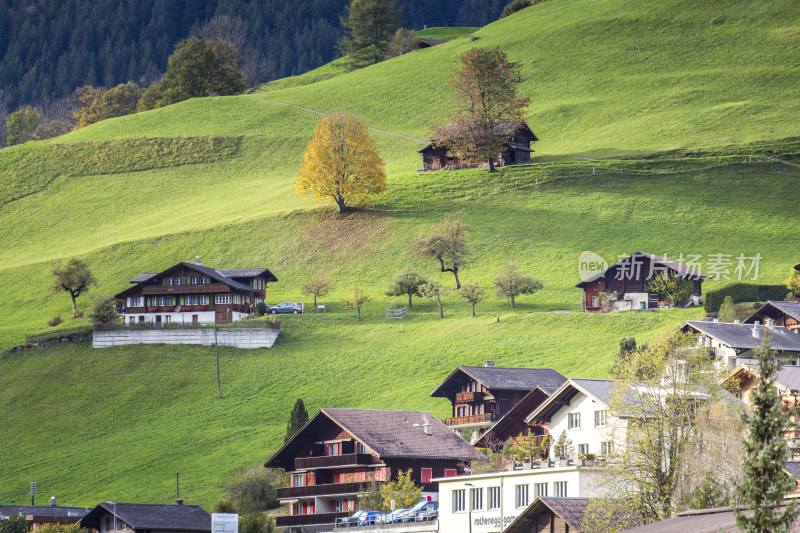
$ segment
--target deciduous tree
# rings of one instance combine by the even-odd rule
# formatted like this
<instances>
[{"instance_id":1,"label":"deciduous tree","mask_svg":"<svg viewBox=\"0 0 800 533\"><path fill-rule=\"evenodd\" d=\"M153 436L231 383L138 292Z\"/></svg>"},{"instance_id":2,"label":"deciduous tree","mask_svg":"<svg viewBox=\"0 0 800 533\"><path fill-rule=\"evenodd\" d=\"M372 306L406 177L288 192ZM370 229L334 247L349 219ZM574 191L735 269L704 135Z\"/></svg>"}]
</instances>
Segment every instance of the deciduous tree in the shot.
<instances>
[{"instance_id":1,"label":"deciduous tree","mask_svg":"<svg viewBox=\"0 0 800 533\"><path fill-rule=\"evenodd\" d=\"M357 318L360 322L361 316L361 308L363 304L370 300L369 296L365 294L363 290L360 286L353 284L351 287L351 293L345 298L343 300L345 307L357 310Z\"/></svg>"},{"instance_id":2,"label":"deciduous tree","mask_svg":"<svg viewBox=\"0 0 800 533\"><path fill-rule=\"evenodd\" d=\"M76 88L68 99L71 110L73 129L79 129L100 120L96 115L98 111L96 106L106 89L100 87L96 87L89 85L85 85Z\"/></svg>"},{"instance_id":3,"label":"deciduous tree","mask_svg":"<svg viewBox=\"0 0 800 533\"><path fill-rule=\"evenodd\" d=\"M415 31L402 28L398 28L389 44L387 52L387 57L390 58L397 57L417 49L419 48L419 40Z\"/></svg>"},{"instance_id":4,"label":"deciduous tree","mask_svg":"<svg viewBox=\"0 0 800 533\"><path fill-rule=\"evenodd\" d=\"M408 308L412 309L412 296L421 296L420 288L427 283L427 279L423 276L415 271L410 265L405 265L394 277L392 281L385 291L386 296L408 296Z\"/></svg>"},{"instance_id":5,"label":"deciduous tree","mask_svg":"<svg viewBox=\"0 0 800 533\"><path fill-rule=\"evenodd\" d=\"M235 469L228 474L225 483L225 489L226 499L241 513L249 513L271 509L280 506L277 497L277 489L285 484L288 477L282 470L265 468L259 463L253 463Z\"/></svg>"},{"instance_id":6,"label":"deciduous tree","mask_svg":"<svg viewBox=\"0 0 800 533\"><path fill-rule=\"evenodd\" d=\"M341 18L345 33L339 44L341 51L348 56L347 65L350 70L365 67L382 61L386 58L386 54L391 37L399 22L399 13L394 4L394 0L351 0L346 17Z\"/></svg>"},{"instance_id":7,"label":"deciduous tree","mask_svg":"<svg viewBox=\"0 0 800 533\"><path fill-rule=\"evenodd\" d=\"M71 296L73 313L77 310L76 298L85 292L92 285L96 284L96 280L86 264L82 261L76 258L71 258L65 267L58 263L54 264L52 272L54 277L53 290L57 293L63 291L67 292Z\"/></svg>"},{"instance_id":8,"label":"deciduous tree","mask_svg":"<svg viewBox=\"0 0 800 533\"><path fill-rule=\"evenodd\" d=\"M795 297L800 297L800 270L792 268L786 280L787 289L795 295Z\"/></svg>"},{"instance_id":9,"label":"deciduous tree","mask_svg":"<svg viewBox=\"0 0 800 533\"><path fill-rule=\"evenodd\" d=\"M309 416L302 399L298 398L294 405L287 423L287 428L284 442L288 442L291 437L295 435L298 430L309 420Z\"/></svg>"},{"instance_id":10,"label":"deciduous tree","mask_svg":"<svg viewBox=\"0 0 800 533\"><path fill-rule=\"evenodd\" d=\"M304 294L308 294L313 296L313 303L315 310L317 307L317 298L325 296L332 290L335 288L332 280L322 272L316 272L307 282L302 285L301 289Z\"/></svg>"},{"instance_id":11,"label":"deciduous tree","mask_svg":"<svg viewBox=\"0 0 800 533\"><path fill-rule=\"evenodd\" d=\"M440 314L440 318L444 318L443 311L442 295L445 289L442 286L440 282L435 280L433 281L429 281L420 287L420 294L427 298L438 306Z\"/></svg>"},{"instance_id":12,"label":"deciduous tree","mask_svg":"<svg viewBox=\"0 0 800 533\"><path fill-rule=\"evenodd\" d=\"M31 106L26 106L9 115L6 119L7 145L10 146L24 143L37 138L36 131L47 122L42 114Z\"/></svg>"},{"instance_id":13,"label":"deciduous tree","mask_svg":"<svg viewBox=\"0 0 800 533\"><path fill-rule=\"evenodd\" d=\"M368 510L389 512L390 508L386 503L381 493L381 486L375 481L370 481L366 486L362 486L363 491L358 495L358 510Z\"/></svg>"},{"instance_id":14,"label":"deciduous tree","mask_svg":"<svg viewBox=\"0 0 800 533\"><path fill-rule=\"evenodd\" d=\"M114 301L110 298L97 298L93 300L88 316L95 322L104 323L110 323L114 321L117 316L117 311Z\"/></svg>"},{"instance_id":15,"label":"deciduous tree","mask_svg":"<svg viewBox=\"0 0 800 533\"><path fill-rule=\"evenodd\" d=\"M517 297L524 294L533 294L543 287L543 283L539 280L531 276L526 275L521 271L517 269L517 265L512 262L508 262L503 272L495 278L494 284L498 298L505 298L509 300L512 309L515 307L515 302Z\"/></svg>"},{"instance_id":16,"label":"deciduous tree","mask_svg":"<svg viewBox=\"0 0 800 533\"><path fill-rule=\"evenodd\" d=\"M412 468L407 470L400 470L397 479L389 482L382 486L380 490L386 506L389 507L392 500L395 500L395 508L407 508L411 507L419 501L422 493L422 487L416 485L412 478Z\"/></svg>"},{"instance_id":17,"label":"deciduous tree","mask_svg":"<svg viewBox=\"0 0 800 533\"><path fill-rule=\"evenodd\" d=\"M744 412L742 416L746 431L743 443L744 452L741 457L742 480L737 487L737 493L743 505L735 507L737 525L746 533L782 533L790 531L800 515L800 508L795 499L781 508L787 495L796 488L796 480L784 473L786 462L790 457L788 445L783 434L790 424L789 414L782 409L781 399L775 387L775 377L780 367L777 350L771 349L771 337L767 333L755 351L758 367L756 384L750 391L751 410ZM750 517L745 512L746 508L754 511Z\"/></svg>"},{"instance_id":18,"label":"deciduous tree","mask_svg":"<svg viewBox=\"0 0 800 533\"><path fill-rule=\"evenodd\" d=\"M665 295L669 300L672 305L676 307L688 302L692 294L694 285L693 281L679 275L672 270L667 274L661 272L649 282L646 288L647 291Z\"/></svg>"},{"instance_id":19,"label":"deciduous tree","mask_svg":"<svg viewBox=\"0 0 800 533\"><path fill-rule=\"evenodd\" d=\"M441 125L434 131L435 145L447 147L451 155L470 162L488 161L490 173L494 171L494 160L501 154L504 143L511 139L522 123L524 109L528 106L529 98L519 96L517 92L520 76L516 67L509 62L505 53L499 48L483 49L473 48L461 56L461 69L450 76L450 83L456 90L456 110L448 117L452 127L445 128Z\"/></svg>"},{"instance_id":20,"label":"deciduous tree","mask_svg":"<svg viewBox=\"0 0 800 533\"><path fill-rule=\"evenodd\" d=\"M374 142L367 132L367 127L352 115L341 113L334 113L321 119L316 125L313 138L310 142L304 155L299 177L294 186L296 193L303 196L311 196L316 200L332 199L341 214L355 205L367 202L372 195L383 192L386 187L384 165L377 152Z\"/></svg>"},{"instance_id":21,"label":"deciduous tree","mask_svg":"<svg viewBox=\"0 0 800 533\"><path fill-rule=\"evenodd\" d=\"M469 227L458 217L447 217L438 223L433 225L429 234L419 237L413 244L414 252L420 256L434 259L439 263L441 272L453 272L456 284L456 289L460 289L461 285L458 274L460 268L467 264L469 255L467 247L466 238Z\"/></svg>"},{"instance_id":22,"label":"deciduous tree","mask_svg":"<svg viewBox=\"0 0 800 533\"><path fill-rule=\"evenodd\" d=\"M458 292L462 298L471 304L472 317L475 317L475 305L486 298L486 292L484 288L480 287L478 283L470 280L461 287Z\"/></svg>"}]
</instances>

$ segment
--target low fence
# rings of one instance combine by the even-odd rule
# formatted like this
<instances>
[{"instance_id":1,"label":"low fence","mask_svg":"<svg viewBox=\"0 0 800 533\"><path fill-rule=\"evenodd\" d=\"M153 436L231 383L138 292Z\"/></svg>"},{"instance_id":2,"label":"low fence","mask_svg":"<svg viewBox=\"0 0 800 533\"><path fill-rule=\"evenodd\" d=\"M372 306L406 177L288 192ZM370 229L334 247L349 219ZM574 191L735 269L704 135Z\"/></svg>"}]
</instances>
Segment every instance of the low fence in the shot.
<instances>
[{"instance_id":1,"label":"low fence","mask_svg":"<svg viewBox=\"0 0 800 533\"><path fill-rule=\"evenodd\" d=\"M217 331L235 329L271 329L280 330L280 322L271 320L267 321L259 320L243 320L230 323L219 324L207 323L184 323L180 322L170 323L165 323L143 322L131 324L98 324L94 325L94 331L134 331L157 330L212 330L217 329Z\"/></svg>"}]
</instances>

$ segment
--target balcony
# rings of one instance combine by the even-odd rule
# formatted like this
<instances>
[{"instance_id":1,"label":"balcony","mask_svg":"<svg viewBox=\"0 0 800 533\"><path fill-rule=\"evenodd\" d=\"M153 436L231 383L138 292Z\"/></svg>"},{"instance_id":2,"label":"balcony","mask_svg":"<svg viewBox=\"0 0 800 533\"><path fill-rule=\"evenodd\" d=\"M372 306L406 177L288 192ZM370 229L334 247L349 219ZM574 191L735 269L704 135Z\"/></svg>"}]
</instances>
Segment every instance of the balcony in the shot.
<instances>
[{"instance_id":1,"label":"balcony","mask_svg":"<svg viewBox=\"0 0 800 533\"><path fill-rule=\"evenodd\" d=\"M302 526L314 525L335 524L337 519L347 517L353 514L352 512L341 512L337 513L324 513L276 517L276 526L279 527Z\"/></svg>"},{"instance_id":2,"label":"balcony","mask_svg":"<svg viewBox=\"0 0 800 533\"><path fill-rule=\"evenodd\" d=\"M369 454L359 454L349 454L326 456L295 458L295 470L301 470L321 468L342 467L350 466L369 465L378 462L376 458Z\"/></svg>"},{"instance_id":3,"label":"balcony","mask_svg":"<svg viewBox=\"0 0 800 533\"><path fill-rule=\"evenodd\" d=\"M362 491L369 482L366 481L362 482L340 483L314 485L298 487L287 487L277 489L277 499L288 499L308 497L337 495L356 494Z\"/></svg>"},{"instance_id":4,"label":"balcony","mask_svg":"<svg viewBox=\"0 0 800 533\"><path fill-rule=\"evenodd\" d=\"M230 287L222 283L211 283L213 284L197 285L144 285L142 288L142 294L148 295L155 294L159 295L166 294L183 294L187 293L191 294L204 293L225 293L230 292Z\"/></svg>"},{"instance_id":5,"label":"balcony","mask_svg":"<svg viewBox=\"0 0 800 533\"><path fill-rule=\"evenodd\" d=\"M498 415L490 413L486 414L474 415L468 416L447 418L442 420L446 425L451 426L472 425L493 423L498 419Z\"/></svg>"},{"instance_id":6,"label":"balcony","mask_svg":"<svg viewBox=\"0 0 800 533\"><path fill-rule=\"evenodd\" d=\"M473 402L482 400L484 396L484 392L466 392L462 393L456 393L456 403L462 403Z\"/></svg>"}]
</instances>

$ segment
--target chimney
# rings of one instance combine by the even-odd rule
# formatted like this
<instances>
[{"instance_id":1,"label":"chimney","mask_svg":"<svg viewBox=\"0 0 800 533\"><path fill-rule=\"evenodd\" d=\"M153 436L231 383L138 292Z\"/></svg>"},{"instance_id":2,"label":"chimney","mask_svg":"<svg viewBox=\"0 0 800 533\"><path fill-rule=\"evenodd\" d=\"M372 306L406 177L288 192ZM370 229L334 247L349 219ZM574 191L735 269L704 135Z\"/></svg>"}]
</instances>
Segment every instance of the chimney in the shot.
<instances>
[{"instance_id":1,"label":"chimney","mask_svg":"<svg viewBox=\"0 0 800 533\"><path fill-rule=\"evenodd\" d=\"M769 330L771 331L773 328L775 324L774 319L770 318L766 318L768 319L765 322L765 327Z\"/></svg>"},{"instance_id":2,"label":"chimney","mask_svg":"<svg viewBox=\"0 0 800 533\"><path fill-rule=\"evenodd\" d=\"M55 496L51 496L49 503L50 506L53 507L57 506L57 501Z\"/></svg>"},{"instance_id":3,"label":"chimney","mask_svg":"<svg viewBox=\"0 0 800 533\"><path fill-rule=\"evenodd\" d=\"M432 424L428 423L424 423L426 424L423 424L423 431L427 436L431 436L433 435L432 428Z\"/></svg>"},{"instance_id":4,"label":"chimney","mask_svg":"<svg viewBox=\"0 0 800 533\"><path fill-rule=\"evenodd\" d=\"M495 367L495 362L492 360L486 360L484 364L484 366L488 368L492 368Z\"/></svg>"},{"instance_id":5,"label":"chimney","mask_svg":"<svg viewBox=\"0 0 800 533\"><path fill-rule=\"evenodd\" d=\"M760 326L760 321L755 321L753 325L752 332L752 336L755 338L760 338L759 332Z\"/></svg>"},{"instance_id":6,"label":"chimney","mask_svg":"<svg viewBox=\"0 0 800 533\"><path fill-rule=\"evenodd\" d=\"M194 264L198 265L202 265L199 255L198 257L197 255L194 261Z\"/></svg>"}]
</instances>

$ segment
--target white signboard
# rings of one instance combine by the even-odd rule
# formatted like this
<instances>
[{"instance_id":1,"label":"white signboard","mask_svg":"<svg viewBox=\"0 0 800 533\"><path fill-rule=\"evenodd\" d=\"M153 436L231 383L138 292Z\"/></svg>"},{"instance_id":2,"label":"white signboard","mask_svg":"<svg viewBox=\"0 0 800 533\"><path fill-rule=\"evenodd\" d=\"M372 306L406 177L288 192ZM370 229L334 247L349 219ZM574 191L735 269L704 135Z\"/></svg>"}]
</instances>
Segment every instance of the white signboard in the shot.
<instances>
[{"instance_id":1,"label":"white signboard","mask_svg":"<svg viewBox=\"0 0 800 533\"><path fill-rule=\"evenodd\" d=\"M212 533L238 533L238 514L232 513L212 513Z\"/></svg>"}]
</instances>

